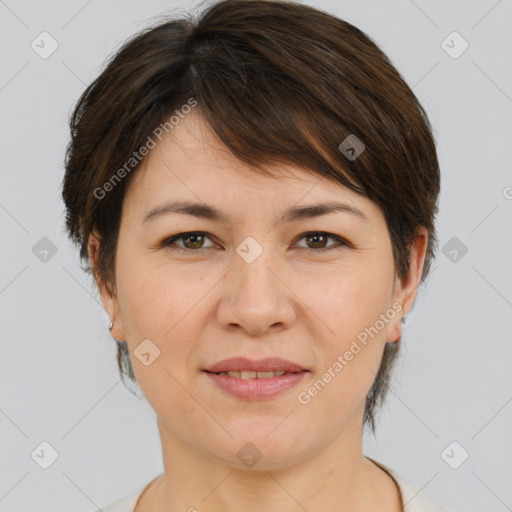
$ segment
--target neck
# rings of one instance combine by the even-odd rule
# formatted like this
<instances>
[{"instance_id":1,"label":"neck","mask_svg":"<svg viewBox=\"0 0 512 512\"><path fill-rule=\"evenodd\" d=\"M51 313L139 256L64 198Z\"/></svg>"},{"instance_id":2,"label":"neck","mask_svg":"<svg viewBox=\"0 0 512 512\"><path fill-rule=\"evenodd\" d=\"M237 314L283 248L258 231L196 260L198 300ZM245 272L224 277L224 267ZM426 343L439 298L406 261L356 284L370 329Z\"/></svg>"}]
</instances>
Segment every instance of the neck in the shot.
<instances>
[{"instance_id":1,"label":"neck","mask_svg":"<svg viewBox=\"0 0 512 512\"><path fill-rule=\"evenodd\" d=\"M260 512L264 510L277 510L281 512L295 512L300 509L314 511L333 512L373 510L384 512L398 512L402 507L401 497L395 482L387 473L365 457L362 450L362 424L348 425L346 429L320 452L291 466L271 470L241 469L226 465L185 443L159 422L164 459L164 473L150 485L138 501L135 512L152 512L156 510L184 510L192 512L206 508L211 512L242 510L246 512Z\"/></svg>"}]
</instances>

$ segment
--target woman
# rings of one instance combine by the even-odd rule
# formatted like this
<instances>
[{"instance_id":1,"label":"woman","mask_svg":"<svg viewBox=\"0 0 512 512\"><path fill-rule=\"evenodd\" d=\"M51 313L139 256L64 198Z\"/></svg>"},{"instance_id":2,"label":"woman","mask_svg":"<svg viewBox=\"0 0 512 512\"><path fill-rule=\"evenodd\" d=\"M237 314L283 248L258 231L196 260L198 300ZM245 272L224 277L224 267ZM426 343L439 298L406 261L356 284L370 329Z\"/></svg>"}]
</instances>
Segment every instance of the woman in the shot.
<instances>
[{"instance_id":1,"label":"woman","mask_svg":"<svg viewBox=\"0 0 512 512\"><path fill-rule=\"evenodd\" d=\"M224 0L209 6L196 21L190 17L163 22L128 41L82 96L73 112L63 188L69 234L94 277L110 320L111 335L118 341L119 371L138 384L157 416L164 464L164 474L102 510L146 512L165 510L253 511L272 510L416 512L444 510L392 469L362 455L363 426L374 429L376 408L382 402L401 337L401 323L413 304L418 287L427 276L436 246L435 220L440 180L435 144L425 112L399 74L379 48L355 26L316 9L292 2L257 0Z\"/></svg>"}]
</instances>

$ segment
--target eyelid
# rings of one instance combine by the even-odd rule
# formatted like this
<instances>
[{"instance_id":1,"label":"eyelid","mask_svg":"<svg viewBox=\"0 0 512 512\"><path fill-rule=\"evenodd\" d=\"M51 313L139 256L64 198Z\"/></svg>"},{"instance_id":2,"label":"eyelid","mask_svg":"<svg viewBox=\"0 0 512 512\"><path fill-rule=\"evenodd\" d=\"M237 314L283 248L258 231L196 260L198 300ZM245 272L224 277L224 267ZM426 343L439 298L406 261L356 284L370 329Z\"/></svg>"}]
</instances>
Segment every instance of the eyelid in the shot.
<instances>
[{"instance_id":1,"label":"eyelid","mask_svg":"<svg viewBox=\"0 0 512 512\"><path fill-rule=\"evenodd\" d=\"M314 231L309 231L299 235L298 240L305 238L308 236L318 234L326 236L327 238L331 238L336 241L338 245L335 244L324 248L316 249L312 249L305 247L300 247L311 252L320 252L339 247L344 246L350 246L349 242L342 237L329 232L323 231L318 231L312 230Z\"/></svg>"},{"instance_id":2,"label":"eyelid","mask_svg":"<svg viewBox=\"0 0 512 512\"><path fill-rule=\"evenodd\" d=\"M165 248L170 248L179 252L201 252L214 246L196 249L189 249L178 246L171 247L177 240L181 240L190 235L201 235L213 241L213 236L204 231L190 231L186 232L182 232L167 238L160 245ZM342 237L329 232L318 230L303 232L297 238L299 241L308 236L316 234L324 235L336 241L338 243L326 247L317 249L305 247L299 247L299 249L303 249L312 252L322 252L345 246L351 247L353 245Z\"/></svg>"},{"instance_id":3,"label":"eyelid","mask_svg":"<svg viewBox=\"0 0 512 512\"><path fill-rule=\"evenodd\" d=\"M203 231L189 231L187 232L182 232L172 236L165 239L161 244L164 248L171 246L177 241L182 240L188 236L193 235L202 235L206 238L212 240L212 236L208 233ZM173 250L188 252L200 252L207 249L211 247L196 249L189 249L179 246L171 247L172 251Z\"/></svg>"}]
</instances>

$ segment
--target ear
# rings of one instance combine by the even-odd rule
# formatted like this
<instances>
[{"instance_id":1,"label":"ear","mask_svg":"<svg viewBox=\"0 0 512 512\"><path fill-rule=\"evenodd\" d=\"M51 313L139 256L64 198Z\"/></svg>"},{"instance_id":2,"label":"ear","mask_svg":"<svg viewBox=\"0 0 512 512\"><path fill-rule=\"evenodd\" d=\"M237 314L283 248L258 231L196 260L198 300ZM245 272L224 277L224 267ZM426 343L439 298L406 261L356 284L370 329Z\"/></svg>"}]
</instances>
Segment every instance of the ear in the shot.
<instances>
[{"instance_id":1,"label":"ear","mask_svg":"<svg viewBox=\"0 0 512 512\"><path fill-rule=\"evenodd\" d=\"M426 252L428 239L428 231L423 227L419 228L415 239L410 247L409 265L410 263L409 273L403 281L398 277L396 278L395 289L393 296L393 305L397 302L401 305L402 310L402 314L396 315L390 322L389 328L387 332L387 342L396 342L400 340L402 328L401 323L402 318L410 311L414 302L419 284L421 279Z\"/></svg>"},{"instance_id":2,"label":"ear","mask_svg":"<svg viewBox=\"0 0 512 512\"><path fill-rule=\"evenodd\" d=\"M101 300L108 316L114 324L110 334L116 339L121 341L126 339L125 331L122 327L118 313L119 309L116 295L111 283L105 281L99 270L99 253L101 242L101 238L95 231L90 234L88 245L88 253L92 268L94 278L99 290Z\"/></svg>"}]
</instances>

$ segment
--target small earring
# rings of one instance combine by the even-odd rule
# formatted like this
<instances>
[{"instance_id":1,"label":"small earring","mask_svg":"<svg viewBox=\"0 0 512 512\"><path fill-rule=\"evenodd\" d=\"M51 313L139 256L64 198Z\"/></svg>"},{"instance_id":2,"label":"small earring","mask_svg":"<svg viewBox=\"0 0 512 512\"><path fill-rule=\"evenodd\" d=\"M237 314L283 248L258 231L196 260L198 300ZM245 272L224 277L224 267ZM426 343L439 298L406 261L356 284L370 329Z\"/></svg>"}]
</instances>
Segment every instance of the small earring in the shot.
<instances>
[{"instance_id":1,"label":"small earring","mask_svg":"<svg viewBox=\"0 0 512 512\"><path fill-rule=\"evenodd\" d=\"M110 322L109 327L109 331L111 331L113 327L113 322Z\"/></svg>"}]
</instances>

